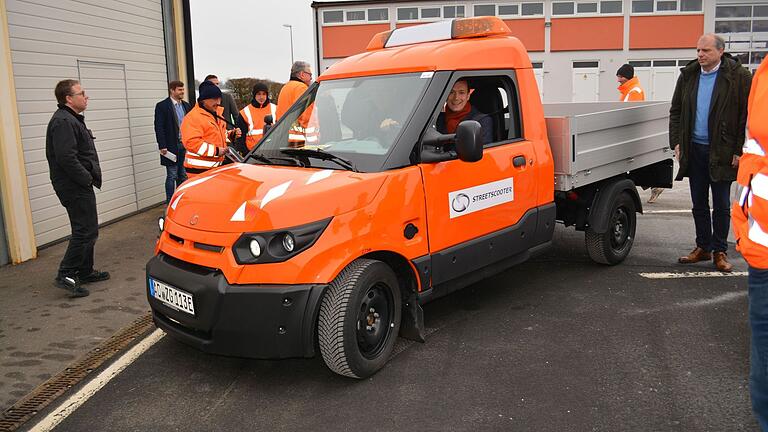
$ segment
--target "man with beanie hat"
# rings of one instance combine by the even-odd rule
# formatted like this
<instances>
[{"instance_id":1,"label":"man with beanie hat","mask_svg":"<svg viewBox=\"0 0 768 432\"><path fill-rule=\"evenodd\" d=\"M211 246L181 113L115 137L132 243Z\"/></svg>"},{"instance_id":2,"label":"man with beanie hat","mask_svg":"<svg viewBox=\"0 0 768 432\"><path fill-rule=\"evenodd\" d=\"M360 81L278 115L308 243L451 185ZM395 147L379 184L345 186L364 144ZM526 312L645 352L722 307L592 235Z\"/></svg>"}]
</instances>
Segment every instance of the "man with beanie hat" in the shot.
<instances>
[{"instance_id":1,"label":"man with beanie hat","mask_svg":"<svg viewBox=\"0 0 768 432\"><path fill-rule=\"evenodd\" d=\"M640 86L638 78L634 76L634 67L628 64L623 64L618 70L616 74L619 85L618 89L620 93L620 100L624 102L633 101L644 101L645 99L643 90Z\"/></svg>"},{"instance_id":2,"label":"man with beanie hat","mask_svg":"<svg viewBox=\"0 0 768 432\"><path fill-rule=\"evenodd\" d=\"M241 111L236 125L244 132L241 138L236 141L236 149L244 154L253 149L263 136L266 116L271 115L273 122L275 118L276 106L269 100L268 87L263 82L259 82L254 85L250 104L245 106Z\"/></svg>"},{"instance_id":3,"label":"man with beanie hat","mask_svg":"<svg viewBox=\"0 0 768 432\"><path fill-rule=\"evenodd\" d=\"M234 138L242 136L239 128L227 131L225 122L222 116L224 108L220 106L222 93L219 87L209 81L205 81L200 84L199 89L198 103L184 118L181 127L182 142L187 151L184 163L185 168L190 177L221 165L227 150L228 143Z\"/></svg>"}]
</instances>

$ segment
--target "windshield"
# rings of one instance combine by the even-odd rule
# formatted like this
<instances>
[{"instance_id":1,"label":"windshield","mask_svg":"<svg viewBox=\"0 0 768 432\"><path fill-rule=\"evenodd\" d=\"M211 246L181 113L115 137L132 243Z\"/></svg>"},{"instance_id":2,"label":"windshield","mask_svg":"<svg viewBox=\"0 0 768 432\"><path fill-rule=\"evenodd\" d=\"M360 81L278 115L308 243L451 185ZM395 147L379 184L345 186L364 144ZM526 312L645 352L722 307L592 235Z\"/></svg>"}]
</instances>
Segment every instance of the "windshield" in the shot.
<instances>
[{"instance_id":1,"label":"windshield","mask_svg":"<svg viewBox=\"0 0 768 432\"><path fill-rule=\"evenodd\" d=\"M421 97L430 80L417 73L343 79L322 81L312 86L268 133L247 159L246 163L266 163L352 170L366 172L379 171Z\"/></svg>"}]
</instances>

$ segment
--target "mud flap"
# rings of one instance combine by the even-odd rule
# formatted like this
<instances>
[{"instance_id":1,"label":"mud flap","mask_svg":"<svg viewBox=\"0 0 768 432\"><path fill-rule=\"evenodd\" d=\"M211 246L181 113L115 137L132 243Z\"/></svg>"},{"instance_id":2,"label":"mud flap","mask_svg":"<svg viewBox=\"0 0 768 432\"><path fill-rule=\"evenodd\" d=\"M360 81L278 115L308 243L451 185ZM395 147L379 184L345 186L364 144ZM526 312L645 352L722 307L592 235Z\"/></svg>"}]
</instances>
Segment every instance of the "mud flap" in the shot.
<instances>
[{"instance_id":1,"label":"mud flap","mask_svg":"<svg viewBox=\"0 0 768 432\"><path fill-rule=\"evenodd\" d=\"M423 311L415 295L411 295L402 306L402 315L399 336L409 340L424 343L425 341L425 332Z\"/></svg>"}]
</instances>

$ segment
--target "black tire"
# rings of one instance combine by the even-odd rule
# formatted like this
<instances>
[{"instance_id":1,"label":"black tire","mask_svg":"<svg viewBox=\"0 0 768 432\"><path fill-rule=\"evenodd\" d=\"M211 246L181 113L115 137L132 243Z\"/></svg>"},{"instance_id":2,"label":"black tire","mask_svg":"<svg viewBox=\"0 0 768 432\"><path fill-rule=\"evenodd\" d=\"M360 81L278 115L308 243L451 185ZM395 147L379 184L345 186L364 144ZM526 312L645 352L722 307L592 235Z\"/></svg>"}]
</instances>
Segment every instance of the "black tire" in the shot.
<instances>
[{"instance_id":1,"label":"black tire","mask_svg":"<svg viewBox=\"0 0 768 432\"><path fill-rule=\"evenodd\" d=\"M318 338L321 354L326 365L333 371L344 376L361 379L372 375L385 365L390 356L398 335L401 319L401 297L397 279L393 271L383 262L367 259L358 259L349 264L331 283L322 300L318 321Z\"/></svg>"},{"instance_id":2,"label":"black tire","mask_svg":"<svg viewBox=\"0 0 768 432\"><path fill-rule=\"evenodd\" d=\"M628 256L634 241L636 229L636 207L633 199L627 192L623 192L616 197L610 210L609 223L607 231L603 233L596 233L590 229L586 230L585 237L586 248L591 259L598 263L612 265L620 263Z\"/></svg>"}]
</instances>

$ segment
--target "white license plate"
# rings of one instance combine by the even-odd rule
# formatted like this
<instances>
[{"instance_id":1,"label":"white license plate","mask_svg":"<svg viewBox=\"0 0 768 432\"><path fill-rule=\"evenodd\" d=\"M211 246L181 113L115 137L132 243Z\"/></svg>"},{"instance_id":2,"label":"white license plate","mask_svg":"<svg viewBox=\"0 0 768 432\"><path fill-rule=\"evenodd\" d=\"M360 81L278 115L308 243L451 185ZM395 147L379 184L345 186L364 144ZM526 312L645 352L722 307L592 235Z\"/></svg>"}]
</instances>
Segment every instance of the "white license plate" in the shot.
<instances>
[{"instance_id":1,"label":"white license plate","mask_svg":"<svg viewBox=\"0 0 768 432\"><path fill-rule=\"evenodd\" d=\"M176 310L190 314L194 316L194 305L192 295L188 293L153 279L149 277L149 287L151 296L152 296L166 305Z\"/></svg>"}]
</instances>

